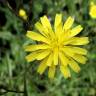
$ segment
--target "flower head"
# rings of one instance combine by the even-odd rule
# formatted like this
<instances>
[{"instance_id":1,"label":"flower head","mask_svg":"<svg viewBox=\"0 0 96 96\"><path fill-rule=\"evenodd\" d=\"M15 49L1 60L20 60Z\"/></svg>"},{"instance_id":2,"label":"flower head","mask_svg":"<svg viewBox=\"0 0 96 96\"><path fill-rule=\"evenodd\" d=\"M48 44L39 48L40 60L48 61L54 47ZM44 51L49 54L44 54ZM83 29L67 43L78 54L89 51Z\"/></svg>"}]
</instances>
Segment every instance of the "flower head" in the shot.
<instances>
[{"instance_id":1,"label":"flower head","mask_svg":"<svg viewBox=\"0 0 96 96\"><path fill-rule=\"evenodd\" d=\"M40 64L37 71L41 74L48 68L48 74L49 78L53 78L55 74L56 67L58 66L63 74L65 78L67 78L71 76L70 69L68 68L70 68L74 71L78 73L80 71L80 67L79 67L78 63L85 64L87 59L85 56L87 54L87 50L83 48L78 47L76 46L86 45L89 41L88 42L88 37L76 37L77 33L78 35L82 29L83 29L81 25L79 25L73 28L71 28L75 18L69 17L68 18L64 24L63 26L62 19L62 15L60 14L56 14L54 25L54 29L52 29L51 25L47 17L45 16L41 17L39 22L36 23L35 26L38 31L38 32L31 31L27 31L27 32L26 36L31 39L34 40L38 41L38 44L30 45L25 46L25 51L31 52L30 54L26 56L26 58L28 62L36 60L40 60Z\"/></svg>"},{"instance_id":2,"label":"flower head","mask_svg":"<svg viewBox=\"0 0 96 96\"><path fill-rule=\"evenodd\" d=\"M25 21L27 19L27 15L25 10L24 9L20 9L19 12L19 16L23 18Z\"/></svg>"},{"instance_id":3,"label":"flower head","mask_svg":"<svg viewBox=\"0 0 96 96\"><path fill-rule=\"evenodd\" d=\"M89 15L94 19L96 19L96 4L93 3L95 2L91 2L90 4Z\"/></svg>"}]
</instances>

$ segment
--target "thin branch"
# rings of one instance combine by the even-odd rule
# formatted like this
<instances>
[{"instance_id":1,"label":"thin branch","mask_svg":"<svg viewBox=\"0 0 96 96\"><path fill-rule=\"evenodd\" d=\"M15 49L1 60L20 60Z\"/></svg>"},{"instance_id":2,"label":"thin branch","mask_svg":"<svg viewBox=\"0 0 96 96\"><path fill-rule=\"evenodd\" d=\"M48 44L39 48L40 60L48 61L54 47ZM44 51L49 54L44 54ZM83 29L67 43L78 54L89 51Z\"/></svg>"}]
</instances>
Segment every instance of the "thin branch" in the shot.
<instances>
[{"instance_id":1,"label":"thin branch","mask_svg":"<svg viewBox=\"0 0 96 96\"><path fill-rule=\"evenodd\" d=\"M11 92L18 93L24 93L24 91L13 90L9 90L8 88L7 92Z\"/></svg>"}]
</instances>

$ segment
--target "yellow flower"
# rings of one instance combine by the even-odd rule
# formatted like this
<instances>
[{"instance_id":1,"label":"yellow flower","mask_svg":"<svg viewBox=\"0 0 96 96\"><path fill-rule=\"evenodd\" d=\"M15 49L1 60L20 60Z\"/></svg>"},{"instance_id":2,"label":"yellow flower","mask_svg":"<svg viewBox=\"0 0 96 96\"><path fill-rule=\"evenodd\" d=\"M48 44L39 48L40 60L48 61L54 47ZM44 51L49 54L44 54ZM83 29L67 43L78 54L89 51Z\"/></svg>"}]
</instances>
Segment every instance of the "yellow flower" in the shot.
<instances>
[{"instance_id":1,"label":"yellow flower","mask_svg":"<svg viewBox=\"0 0 96 96\"><path fill-rule=\"evenodd\" d=\"M93 3L95 2L91 2L89 11L89 15L94 19L96 19L96 4Z\"/></svg>"},{"instance_id":2,"label":"yellow flower","mask_svg":"<svg viewBox=\"0 0 96 96\"><path fill-rule=\"evenodd\" d=\"M80 67L79 67L78 63L85 64L87 59L85 56L87 54L87 50L83 48L77 47L78 46L84 45L88 44L88 37L76 37L77 33L78 35L82 29L83 29L81 25L79 25L73 28L71 28L74 21L74 18L70 17L69 16L65 23L63 26L62 19L62 15L60 14L56 14L54 26L54 29L52 29L51 25L47 17L45 16L41 17L39 23L38 21L35 25L35 28L39 31L37 32L31 31L27 31L27 32L26 36L31 39L34 40L38 41L38 44L30 45L25 46L25 51L30 52L31 52L30 54L26 56L26 60L29 62L36 60L40 60L40 64L37 71L41 74L48 68L48 74L49 78L54 78L56 67L58 66L63 74L65 78L67 78L71 76L69 68L70 68L74 71L78 73L80 71Z\"/></svg>"},{"instance_id":3,"label":"yellow flower","mask_svg":"<svg viewBox=\"0 0 96 96\"><path fill-rule=\"evenodd\" d=\"M27 20L27 15L25 10L24 9L20 9L19 12L19 16L21 17L25 20Z\"/></svg>"}]
</instances>

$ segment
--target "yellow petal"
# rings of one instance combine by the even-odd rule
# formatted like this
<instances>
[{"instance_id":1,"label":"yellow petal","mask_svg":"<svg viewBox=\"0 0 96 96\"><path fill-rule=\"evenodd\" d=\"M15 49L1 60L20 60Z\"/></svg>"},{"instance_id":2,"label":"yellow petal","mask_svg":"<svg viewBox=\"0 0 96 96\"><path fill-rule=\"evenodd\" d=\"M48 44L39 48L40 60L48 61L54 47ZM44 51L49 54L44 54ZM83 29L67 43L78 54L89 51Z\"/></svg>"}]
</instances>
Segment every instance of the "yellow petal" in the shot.
<instances>
[{"instance_id":1,"label":"yellow petal","mask_svg":"<svg viewBox=\"0 0 96 96\"><path fill-rule=\"evenodd\" d=\"M75 54L67 47L64 47L61 49L64 53L65 54L68 56L72 56L71 57Z\"/></svg>"},{"instance_id":2,"label":"yellow petal","mask_svg":"<svg viewBox=\"0 0 96 96\"><path fill-rule=\"evenodd\" d=\"M66 41L64 38L63 43L65 45L76 45L74 44L79 45L84 45L89 43L88 37L75 37L71 38L67 38ZM64 42L64 40L65 40L65 41Z\"/></svg>"},{"instance_id":3,"label":"yellow petal","mask_svg":"<svg viewBox=\"0 0 96 96\"><path fill-rule=\"evenodd\" d=\"M49 67L48 76L50 79L53 79L55 74L55 69L56 69L55 65L53 65Z\"/></svg>"},{"instance_id":4,"label":"yellow petal","mask_svg":"<svg viewBox=\"0 0 96 96\"><path fill-rule=\"evenodd\" d=\"M70 38L70 30L66 30L63 32L62 33L60 37L61 37L61 42L64 42L69 40Z\"/></svg>"},{"instance_id":5,"label":"yellow petal","mask_svg":"<svg viewBox=\"0 0 96 96\"><path fill-rule=\"evenodd\" d=\"M60 37L63 30L61 29L63 29L62 22L62 14L56 14L54 27L55 31L56 37L58 37L59 40L62 38Z\"/></svg>"},{"instance_id":6,"label":"yellow petal","mask_svg":"<svg viewBox=\"0 0 96 96\"><path fill-rule=\"evenodd\" d=\"M65 46L63 49L64 52L68 54L75 54L73 53L77 54L86 55L87 54L87 50L83 48L76 47L70 46Z\"/></svg>"},{"instance_id":7,"label":"yellow petal","mask_svg":"<svg viewBox=\"0 0 96 96\"><path fill-rule=\"evenodd\" d=\"M89 14L94 20L96 17L96 5L94 4L90 6Z\"/></svg>"},{"instance_id":8,"label":"yellow petal","mask_svg":"<svg viewBox=\"0 0 96 96\"><path fill-rule=\"evenodd\" d=\"M70 35L70 37L72 37L78 34L82 31L83 27L80 25L77 26L71 30Z\"/></svg>"},{"instance_id":9,"label":"yellow petal","mask_svg":"<svg viewBox=\"0 0 96 96\"><path fill-rule=\"evenodd\" d=\"M43 74L44 70L45 71L47 67L46 63L47 59L46 57L44 60L42 60L37 70L38 73Z\"/></svg>"},{"instance_id":10,"label":"yellow petal","mask_svg":"<svg viewBox=\"0 0 96 96\"><path fill-rule=\"evenodd\" d=\"M72 57L72 58L80 63L85 64L87 60L88 59L80 54L73 53L72 51L67 48L63 48L62 50L67 56ZM68 60L67 60L68 62L70 61ZM75 50L75 52L76 52L76 51ZM84 53L83 52L83 54L84 54Z\"/></svg>"},{"instance_id":11,"label":"yellow petal","mask_svg":"<svg viewBox=\"0 0 96 96\"><path fill-rule=\"evenodd\" d=\"M61 62L61 63L63 66L67 66L68 62L68 60L66 56L61 52L59 52L59 58Z\"/></svg>"},{"instance_id":12,"label":"yellow petal","mask_svg":"<svg viewBox=\"0 0 96 96\"><path fill-rule=\"evenodd\" d=\"M48 59L46 63L46 65L51 66L53 62L53 54L51 53L48 58Z\"/></svg>"},{"instance_id":13,"label":"yellow petal","mask_svg":"<svg viewBox=\"0 0 96 96\"><path fill-rule=\"evenodd\" d=\"M76 47L72 47L71 49L74 53L78 54L85 55L87 54L87 50L83 48Z\"/></svg>"},{"instance_id":14,"label":"yellow petal","mask_svg":"<svg viewBox=\"0 0 96 96\"><path fill-rule=\"evenodd\" d=\"M35 25L35 27L42 35L47 36L47 34L45 30L44 32L44 28L40 22L37 22Z\"/></svg>"},{"instance_id":15,"label":"yellow petal","mask_svg":"<svg viewBox=\"0 0 96 96\"><path fill-rule=\"evenodd\" d=\"M70 44L71 45L85 45L89 43L88 37L75 37L71 40L72 41L66 44L66 45Z\"/></svg>"},{"instance_id":16,"label":"yellow petal","mask_svg":"<svg viewBox=\"0 0 96 96\"><path fill-rule=\"evenodd\" d=\"M54 51L54 58L53 56L54 60L54 65L57 65L58 63L58 48L55 48Z\"/></svg>"},{"instance_id":17,"label":"yellow petal","mask_svg":"<svg viewBox=\"0 0 96 96\"><path fill-rule=\"evenodd\" d=\"M51 25L47 17L45 16L44 16L40 18L42 24L45 28L52 29L51 26Z\"/></svg>"},{"instance_id":18,"label":"yellow petal","mask_svg":"<svg viewBox=\"0 0 96 96\"><path fill-rule=\"evenodd\" d=\"M66 38L65 40L65 37L63 41L62 41L64 45L69 45L67 44L71 45L69 44L74 41L75 37L71 38ZM66 37L68 37L67 35Z\"/></svg>"},{"instance_id":19,"label":"yellow petal","mask_svg":"<svg viewBox=\"0 0 96 96\"><path fill-rule=\"evenodd\" d=\"M55 22L54 27L55 29L62 21L62 14L56 14L55 18Z\"/></svg>"},{"instance_id":20,"label":"yellow petal","mask_svg":"<svg viewBox=\"0 0 96 96\"><path fill-rule=\"evenodd\" d=\"M37 55L37 52L33 52L31 53L25 57L28 62L31 62L35 60Z\"/></svg>"},{"instance_id":21,"label":"yellow petal","mask_svg":"<svg viewBox=\"0 0 96 96\"><path fill-rule=\"evenodd\" d=\"M85 64L87 60L87 58L86 57L79 54L75 54L72 58L78 62L82 64Z\"/></svg>"},{"instance_id":22,"label":"yellow petal","mask_svg":"<svg viewBox=\"0 0 96 96\"><path fill-rule=\"evenodd\" d=\"M77 74L80 70L80 68L77 62L76 62L72 59L69 60L69 65L73 71L77 72Z\"/></svg>"},{"instance_id":23,"label":"yellow petal","mask_svg":"<svg viewBox=\"0 0 96 96\"><path fill-rule=\"evenodd\" d=\"M70 17L69 16L65 23L63 27L63 31L64 30L70 29L74 21L74 18Z\"/></svg>"},{"instance_id":24,"label":"yellow petal","mask_svg":"<svg viewBox=\"0 0 96 96\"><path fill-rule=\"evenodd\" d=\"M41 52L39 52L36 58L38 60L44 59L46 57L50 54L50 51L48 50L41 50Z\"/></svg>"},{"instance_id":25,"label":"yellow petal","mask_svg":"<svg viewBox=\"0 0 96 96\"><path fill-rule=\"evenodd\" d=\"M60 66L60 69L63 74L65 78L71 77L70 71L68 67L66 66Z\"/></svg>"},{"instance_id":26,"label":"yellow petal","mask_svg":"<svg viewBox=\"0 0 96 96\"><path fill-rule=\"evenodd\" d=\"M58 32L58 25L59 27L61 23L62 25L62 14L56 14L54 26L55 32Z\"/></svg>"},{"instance_id":27,"label":"yellow petal","mask_svg":"<svg viewBox=\"0 0 96 96\"><path fill-rule=\"evenodd\" d=\"M54 38L57 38L59 43L60 42L61 42L62 39L61 38L63 30L62 27L62 23L60 24L55 28L57 28L55 32L55 36L57 37Z\"/></svg>"},{"instance_id":28,"label":"yellow petal","mask_svg":"<svg viewBox=\"0 0 96 96\"><path fill-rule=\"evenodd\" d=\"M45 16L44 16L40 18L41 22L45 29L43 30L46 30L47 34L48 36L49 34L49 38L51 35L52 39L54 37L54 33L52 29L51 25L47 17Z\"/></svg>"},{"instance_id":29,"label":"yellow petal","mask_svg":"<svg viewBox=\"0 0 96 96\"><path fill-rule=\"evenodd\" d=\"M44 42L49 44L50 43L48 39L38 33L31 31L27 31L27 32L26 36L31 39L33 40L40 41Z\"/></svg>"},{"instance_id":30,"label":"yellow petal","mask_svg":"<svg viewBox=\"0 0 96 96\"><path fill-rule=\"evenodd\" d=\"M28 52L32 51L35 51L41 49L49 49L50 47L46 44L40 44L36 45L28 45L24 47L25 51L30 51Z\"/></svg>"}]
</instances>

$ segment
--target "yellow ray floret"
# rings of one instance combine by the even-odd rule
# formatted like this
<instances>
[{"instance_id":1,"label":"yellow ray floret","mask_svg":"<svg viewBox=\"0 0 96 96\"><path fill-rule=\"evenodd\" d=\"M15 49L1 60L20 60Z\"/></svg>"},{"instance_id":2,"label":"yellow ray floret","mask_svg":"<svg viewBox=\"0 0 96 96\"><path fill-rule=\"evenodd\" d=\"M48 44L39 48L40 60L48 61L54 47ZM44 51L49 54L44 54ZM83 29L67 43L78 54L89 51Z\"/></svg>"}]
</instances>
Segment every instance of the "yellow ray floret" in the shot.
<instances>
[{"instance_id":1,"label":"yellow ray floret","mask_svg":"<svg viewBox=\"0 0 96 96\"><path fill-rule=\"evenodd\" d=\"M56 65L58 64L58 56L59 56L58 52L58 48L56 48L54 49L53 58L53 64Z\"/></svg>"},{"instance_id":2,"label":"yellow ray floret","mask_svg":"<svg viewBox=\"0 0 96 96\"><path fill-rule=\"evenodd\" d=\"M31 39L33 40L40 41L47 43L51 42L46 38L40 34L37 33L32 31L27 31L27 32L26 36Z\"/></svg>"},{"instance_id":3,"label":"yellow ray floret","mask_svg":"<svg viewBox=\"0 0 96 96\"><path fill-rule=\"evenodd\" d=\"M47 66L46 64L47 58L45 59L43 59L40 64L37 70L37 72L39 72L40 74L44 74L42 73L46 70Z\"/></svg>"},{"instance_id":4,"label":"yellow ray floret","mask_svg":"<svg viewBox=\"0 0 96 96\"><path fill-rule=\"evenodd\" d=\"M54 26L54 30L57 37L60 36L60 35L62 31L62 14L56 14L55 19Z\"/></svg>"},{"instance_id":5,"label":"yellow ray floret","mask_svg":"<svg viewBox=\"0 0 96 96\"><path fill-rule=\"evenodd\" d=\"M80 70L80 68L77 62L72 59L69 60L69 65L72 69L74 71L78 73Z\"/></svg>"},{"instance_id":6,"label":"yellow ray floret","mask_svg":"<svg viewBox=\"0 0 96 96\"><path fill-rule=\"evenodd\" d=\"M25 51L29 51L29 52L38 50L43 49L51 49L49 48L51 47L46 44L40 44L36 45L29 45L24 47Z\"/></svg>"},{"instance_id":7,"label":"yellow ray floret","mask_svg":"<svg viewBox=\"0 0 96 96\"><path fill-rule=\"evenodd\" d=\"M69 16L65 23L63 27L64 32L65 31L71 28L72 25L74 21L74 18L70 17Z\"/></svg>"},{"instance_id":8,"label":"yellow ray floret","mask_svg":"<svg viewBox=\"0 0 96 96\"><path fill-rule=\"evenodd\" d=\"M62 66L61 64L60 69L63 74L65 78L71 77L71 74L69 68L66 66Z\"/></svg>"},{"instance_id":9,"label":"yellow ray floret","mask_svg":"<svg viewBox=\"0 0 96 96\"><path fill-rule=\"evenodd\" d=\"M89 14L93 19L96 19L96 5L93 1L90 3Z\"/></svg>"},{"instance_id":10,"label":"yellow ray floret","mask_svg":"<svg viewBox=\"0 0 96 96\"><path fill-rule=\"evenodd\" d=\"M55 18L54 27L53 29L51 26L51 24L47 16L44 16L40 18L40 21L35 24L35 28L36 28L38 32L31 31L27 31L26 37L27 36L29 38L38 42L37 44L29 45L28 45L24 47L25 51L30 52L26 57L26 60L29 62L31 62L35 60L39 60L40 62L40 64L37 70L38 73L43 74L46 69L48 68L48 77L50 78L54 78L55 74L55 72L58 65L60 69L60 70L65 78L71 77L71 73L70 68L75 72L78 73L80 71L80 67L78 63L85 64L87 60L86 56L87 54L87 50L83 48L81 48L81 45L85 45L89 43L88 37L77 37L76 35L80 33L82 31L83 27L80 25L75 26L77 27L72 28L72 26L74 22L74 18L71 17L71 16L66 20L64 24L63 25L62 18L62 14L56 14Z\"/></svg>"},{"instance_id":11,"label":"yellow ray floret","mask_svg":"<svg viewBox=\"0 0 96 96\"><path fill-rule=\"evenodd\" d=\"M57 66L53 65L50 67L49 68L48 74L49 78L54 78L55 74L55 71L56 67Z\"/></svg>"}]
</instances>

